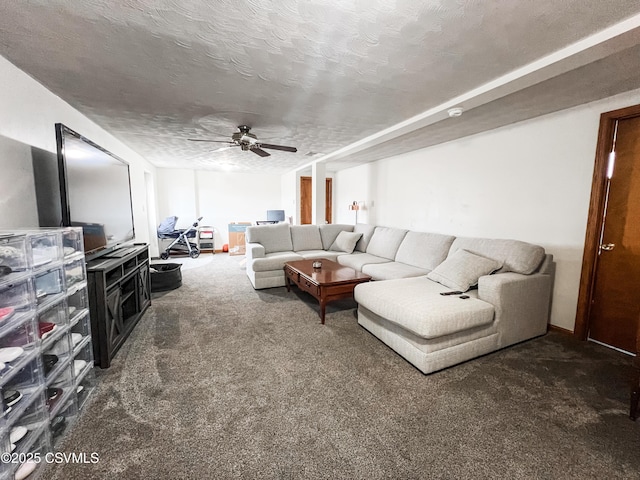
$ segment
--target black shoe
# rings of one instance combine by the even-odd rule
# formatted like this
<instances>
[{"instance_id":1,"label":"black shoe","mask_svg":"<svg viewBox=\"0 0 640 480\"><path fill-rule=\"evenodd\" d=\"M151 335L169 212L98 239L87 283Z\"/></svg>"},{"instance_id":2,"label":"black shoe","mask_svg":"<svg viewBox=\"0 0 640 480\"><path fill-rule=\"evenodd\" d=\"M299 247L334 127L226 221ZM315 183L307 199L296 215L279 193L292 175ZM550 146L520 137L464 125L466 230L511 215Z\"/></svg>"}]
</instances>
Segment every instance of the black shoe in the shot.
<instances>
[{"instance_id":1,"label":"black shoe","mask_svg":"<svg viewBox=\"0 0 640 480\"><path fill-rule=\"evenodd\" d=\"M66 423L66 419L63 415L58 415L50 422L50 426L51 432L54 437L57 436L62 433L65 427Z\"/></svg>"},{"instance_id":2,"label":"black shoe","mask_svg":"<svg viewBox=\"0 0 640 480\"><path fill-rule=\"evenodd\" d=\"M47 397L46 402L49 407L49 410L51 410L59 400L63 393L63 390L60 388L51 387L46 389L46 395Z\"/></svg>"},{"instance_id":3,"label":"black shoe","mask_svg":"<svg viewBox=\"0 0 640 480\"><path fill-rule=\"evenodd\" d=\"M16 403L22 398L22 393L16 390L5 390L3 393L3 397L5 406L10 407L11 407Z\"/></svg>"},{"instance_id":4,"label":"black shoe","mask_svg":"<svg viewBox=\"0 0 640 480\"><path fill-rule=\"evenodd\" d=\"M43 354L42 359L43 359L44 369L45 376L47 376L51 371L58 361L58 357L56 355L52 354Z\"/></svg>"}]
</instances>

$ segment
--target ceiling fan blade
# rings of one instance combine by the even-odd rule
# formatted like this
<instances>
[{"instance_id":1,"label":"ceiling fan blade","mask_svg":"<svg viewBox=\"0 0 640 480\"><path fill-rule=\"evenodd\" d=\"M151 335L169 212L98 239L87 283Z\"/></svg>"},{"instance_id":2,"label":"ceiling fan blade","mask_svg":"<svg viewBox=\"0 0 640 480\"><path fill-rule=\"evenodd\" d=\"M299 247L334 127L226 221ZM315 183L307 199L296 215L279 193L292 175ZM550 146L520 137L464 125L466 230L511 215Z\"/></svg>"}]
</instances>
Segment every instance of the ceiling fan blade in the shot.
<instances>
[{"instance_id":1,"label":"ceiling fan blade","mask_svg":"<svg viewBox=\"0 0 640 480\"><path fill-rule=\"evenodd\" d=\"M234 143L227 140L223 141L219 140L199 139L197 139L189 138L188 141L198 142L202 142L221 143L228 143L226 144Z\"/></svg>"},{"instance_id":2,"label":"ceiling fan blade","mask_svg":"<svg viewBox=\"0 0 640 480\"><path fill-rule=\"evenodd\" d=\"M230 149L234 147L239 146L234 144L232 145L224 146L211 151L211 153L212 153L218 152Z\"/></svg>"},{"instance_id":3,"label":"ceiling fan blade","mask_svg":"<svg viewBox=\"0 0 640 480\"><path fill-rule=\"evenodd\" d=\"M250 148L251 151L257 154L262 157L266 157L271 155L267 152L256 146L257 147L254 147Z\"/></svg>"},{"instance_id":4,"label":"ceiling fan blade","mask_svg":"<svg viewBox=\"0 0 640 480\"><path fill-rule=\"evenodd\" d=\"M259 143L260 147L263 148L279 150L293 153L297 152L297 148L295 147L276 145L271 144Z\"/></svg>"}]
</instances>

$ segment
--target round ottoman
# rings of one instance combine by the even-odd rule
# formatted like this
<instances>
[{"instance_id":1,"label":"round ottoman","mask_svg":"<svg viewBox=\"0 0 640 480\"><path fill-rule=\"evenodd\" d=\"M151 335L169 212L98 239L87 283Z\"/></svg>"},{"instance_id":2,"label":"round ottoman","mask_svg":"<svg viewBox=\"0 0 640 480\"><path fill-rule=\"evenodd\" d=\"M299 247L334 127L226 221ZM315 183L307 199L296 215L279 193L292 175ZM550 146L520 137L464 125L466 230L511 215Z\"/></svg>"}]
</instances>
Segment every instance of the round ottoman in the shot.
<instances>
[{"instance_id":1,"label":"round ottoman","mask_svg":"<svg viewBox=\"0 0 640 480\"><path fill-rule=\"evenodd\" d=\"M161 292L175 289L181 286L182 282L181 268L182 264L172 263L153 263L150 265L151 283L151 292Z\"/></svg>"}]
</instances>

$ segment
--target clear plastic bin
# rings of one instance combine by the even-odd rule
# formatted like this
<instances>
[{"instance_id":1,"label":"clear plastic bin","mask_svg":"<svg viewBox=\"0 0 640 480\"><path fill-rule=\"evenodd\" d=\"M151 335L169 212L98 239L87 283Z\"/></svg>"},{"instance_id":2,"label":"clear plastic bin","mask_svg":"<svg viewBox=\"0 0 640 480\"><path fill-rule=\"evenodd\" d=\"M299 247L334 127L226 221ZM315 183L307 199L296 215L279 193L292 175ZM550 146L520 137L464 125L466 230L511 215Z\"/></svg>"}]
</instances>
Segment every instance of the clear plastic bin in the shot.
<instances>
[{"instance_id":1,"label":"clear plastic bin","mask_svg":"<svg viewBox=\"0 0 640 480\"><path fill-rule=\"evenodd\" d=\"M39 334L34 317L30 317L4 333L0 338L0 363L7 365L13 364L23 356L33 350L38 346L39 338Z\"/></svg>"},{"instance_id":2,"label":"clear plastic bin","mask_svg":"<svg viewBox=\"0 0 640 480\"><path fill-rule=\"evenodd\" d=\"M67 400L71 397L75 397L75 384L73 379L72 370L73 362L68 362L53 380L51 383L47 382L45 393L45 399L49 412L49 417L52 418L63 408Z\"/></svg>"},{"instance_id":3,"label":"clear plastic bin","mask_svg":"<svg viewBox=\"0 0 640 480\"><path fill-rule=\"evenodd\" d=\"M69 426L73 424L77 416L78 409L76 401L76 396L72 395L71 394L56 415L51 417L49 422L52 439L54 446L64 435Z\"/></svg>"},{"instance_id":4,"label":"clear plastic bin","mask_svg":"<svg viewBox=\"0 0 640 480\"><path fill-rule=\"evenodd\" d=\"M5 400L5 413L4 418L7 425L13 425L18 419L22 417L27 408L37 399L42 390L42 370L40 356L35 356L32 360L10 377L3 386L2 390Z\"/></svg>"},{"instance_id":5,"label":"clear plastic bin","mask_svg":"<svg viewBox=\"0 0 640 480\"><path fill-rule=\"evenodd\" d=\"M88 292L86 286L78 289L73 289L70 294L68 292L67 301L69 322L73 325L84 315L89 312L89 307Z\"/></svg>"},{"instance_id":6,"label":"clear plastic bin","mask_svg":"<svg viewBox=\"0 0 640 480\"><path fill-rule=\"evenodd\" d=\"M44 460L46 453L51 451L51 444L49 432L48 428L41 428L34 437L30 445L25 445L23 455L27 460L23 463L9 463L9 478L37 478L46 463ZM39 457L40 461L35 460Z\"/></svg>"},{"instance_id":7,"label":"clear plastic bin","mask_svg":"<svg viewBox=\"0 0 640 480\"><path fill-rule=\"evenodd\" d=\"M15 324L20 323L27 317L32 315L35 309L34 300L34 292L32 279L24 275L11 282L6 282L0 283L0 336L12 328Z\"/></svg>"},{"instance_id":8,"label":"clear plastic bin","mask_svg":"<svg viewBox=\"0 0 640 480\"><path fill-rule=\"evenodd\" d=\"M96 381L94 369L90 369L82 378L76 385L77 401L79 410L83 409L92 393L93 393L96 387Z\"/></svg>"},{"instance_id":9,"label":"clear plastic bin","mask_svg":"<svg viewBox=\"0 0 640 480\"><path fill-rule=\"evenodd\" d=\"M14 423L6 426L11 451L17 453L27 452L31 446L37 439L42 428L46 427L49 418L44 401L44 389L41 388L33 394L28 405L26 405L22 413L16 417Z\"/></svg>"},{"instance_id":10,"label":"clear plastic bin","mask_svg":"<svg viewBox=\"0 0 640 480\"><path fill-rule=\"evenodd\" d=\"M58 260L62 260L62 240L60 232L44 231L27 233L28 241L28 245L30 249L31 263L31 268L36 269L41 268Z\"/></svg>"},{"instance_id":11,"label":"clear plastic bin","mask_svg":"<svg viewBox=\"0 0 640 480\"><path fill-rule=\"evenodd\" d=\"M64 334L49 345L43 347L42 354L42 360L46 385L56 382L58 376L66 367L69 364L71 356L70 336L68 334Z\"/></svg>"},{"instance_id":12,"label":"clear plastic bin","mask_svg":"<svg viewBox=\"0 0 640 480\"><path fill-rule=\"evenodd\" d=\"M75 356L85 345L91 341L90 317L88 314L81 318L78 322L71 327L71 336L70 334L71 346Z\"/></svg>"},{"instance_id":13,"label":"clear plastic bin","mask_svg":"<svg viewBox=\"0 0 640 480\"><path fill-rule=\"evenodd\" d=\"M91 343L86 343L79 349L74 350L73 370L75 379L77 384L81 383L84 377L93 367L93 352Z\"/></svg>"},{"instance_id":14,"label":"clear plastic bin","mask_svg":"<svg viewBox=\"0 0 640 480\"><path fill-rule=\"evenodd\" d=\"M64 258L67 258L79 253L83 253L83 236L81 227L66 227L62 232L62 238Z\"/></svg>"},{"instance_id":15,"label":"clear plastic bin","mask_svg":"<svg viewBox=\"0 0 640 480\"><path fill-rule=\"evenodd\" d=\"M27 271L29 267L25 235L17 235L0 233L0 281L8 280L11 274Z\"/></svg>"},{"instance_id":16,"label":"clear plastic bin","mask_svg":"<svg viewBox=\"0 0 640 480\"><path fill-rule=\"evenodd\" d=\"M40 310L37 315L38 321L40 323L52 323L58 325L64 325L68 323L67 306L64 297L61 297L59 301L50 305L45 308Z\"/></svg>"},{"instance_id":17,"label":"clear plastic bin","mask_svg":"<svg viewBox=\"0 0 640 480\"><path fill-rule=\"evenodd\" d=\"M6 383L10 377L14 375L34 359L38 352L37 324L35 316L32 316L21 323L16 325L5 333L0 339L0 384Z\"/></svg>"},{"instance_id":18,"label":"clear plastic bin","mask_svg":"<svg viewBox=\"0 0 640 480\"><path fill-rule=\"evenodd\" d=\"M35 288L35 292L38 308L42 308L47 305L54 303L58 300L65 287L63 275L62 266L59 265L48 270L41 271L34 276Z\"/></svg>"},{"instance_id":19,"label":"clear plastic bin","mask_svg":"<svg viewBox=\"0 0 640 480\"><path fill-rule=\"evenodd\" d=\"M86 280L86 273L85 262L84 257L65 262L64 267L66 283L66 288L69 289L73 288L73 286L78 284Z\"/></svg>"}]
</instances>

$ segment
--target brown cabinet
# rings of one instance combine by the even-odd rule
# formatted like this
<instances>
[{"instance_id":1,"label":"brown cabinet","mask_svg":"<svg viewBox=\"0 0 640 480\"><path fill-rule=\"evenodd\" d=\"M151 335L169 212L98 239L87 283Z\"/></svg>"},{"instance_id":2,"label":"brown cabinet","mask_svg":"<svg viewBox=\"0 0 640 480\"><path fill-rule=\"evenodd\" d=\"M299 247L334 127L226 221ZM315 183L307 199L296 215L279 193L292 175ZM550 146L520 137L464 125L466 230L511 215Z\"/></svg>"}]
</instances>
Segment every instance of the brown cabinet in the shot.
<instances>
[{"instance_id":1,"label":"brown cabinet","mask_svg":"<svg viewBox=\"0 0 640 480\"><path fill-rule=\"evenodd\" d=\"M148 246L145 244L122 248L88 263L87 272L89 287L91 322L95 363L103 368L108 368L115 354L123 344L150 304L150 283Z\"/></svg>"}]
</instances>

